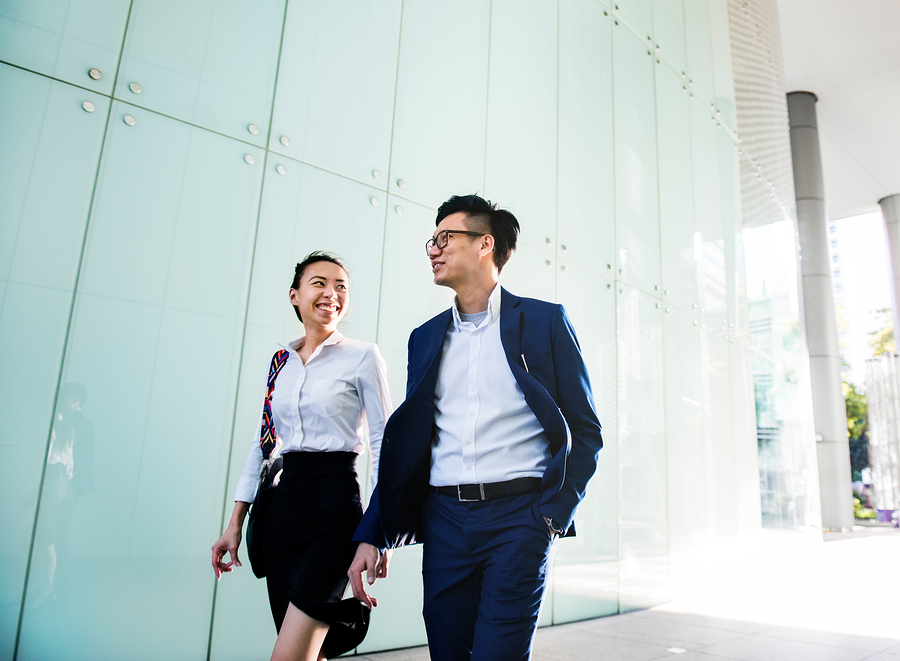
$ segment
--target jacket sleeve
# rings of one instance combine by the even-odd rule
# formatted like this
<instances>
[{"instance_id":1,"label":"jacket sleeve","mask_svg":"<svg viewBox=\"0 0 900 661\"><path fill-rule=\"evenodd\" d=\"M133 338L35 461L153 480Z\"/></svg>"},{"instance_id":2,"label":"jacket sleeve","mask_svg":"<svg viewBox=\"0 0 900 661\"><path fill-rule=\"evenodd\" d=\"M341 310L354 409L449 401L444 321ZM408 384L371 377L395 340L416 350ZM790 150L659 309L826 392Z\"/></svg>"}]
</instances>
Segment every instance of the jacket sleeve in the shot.
<instances>
[{"instance_id":1,"label":"jacket sleeve","mask_svg":"<svg viewBox=\"0 0 900 661\"><path fill-rule=\"evenodd\" d=\"M568 425L571 436L571 450L566 460L565 477L561 490L540 507L541 514L550 517L567 531L573 522L575 510L585 495L586 486L596 469L599 452L603 444L600 423L597 416L588 373L574 329L563 306L559 305L555 310L551 325L551 346L556 374L557 403Z\"/></svg>"}]
</instances>

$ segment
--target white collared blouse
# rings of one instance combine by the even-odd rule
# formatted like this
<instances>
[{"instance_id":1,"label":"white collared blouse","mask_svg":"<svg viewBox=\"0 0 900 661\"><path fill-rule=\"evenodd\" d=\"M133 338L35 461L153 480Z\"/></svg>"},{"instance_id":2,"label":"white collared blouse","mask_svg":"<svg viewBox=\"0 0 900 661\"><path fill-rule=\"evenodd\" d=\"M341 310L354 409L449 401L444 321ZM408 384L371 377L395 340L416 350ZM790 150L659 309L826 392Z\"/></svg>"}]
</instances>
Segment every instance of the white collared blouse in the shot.
<instances>
[{"instance_id":1,"label":"white collared blouse","mask_svg":"<svg viewBox=\"0 0 900 661\"><path fill-rule=\"evenodd\" d=\"M366 436L372 457L372 487L377 480L380 450L384 426L392 411L386 375L386 364L375 344L346 338L336 331L315 350L304 365L297 352L305 338L292 341L286 348L289 352L289 358L278 375L272 397L272 415L280 453L296 451L317 452L338 451L363 453ZM258 488L262 459L259 437L262 416L261 412L246 464L236 489L235 500L253 503Z\"/></svg>"}]
</instances>

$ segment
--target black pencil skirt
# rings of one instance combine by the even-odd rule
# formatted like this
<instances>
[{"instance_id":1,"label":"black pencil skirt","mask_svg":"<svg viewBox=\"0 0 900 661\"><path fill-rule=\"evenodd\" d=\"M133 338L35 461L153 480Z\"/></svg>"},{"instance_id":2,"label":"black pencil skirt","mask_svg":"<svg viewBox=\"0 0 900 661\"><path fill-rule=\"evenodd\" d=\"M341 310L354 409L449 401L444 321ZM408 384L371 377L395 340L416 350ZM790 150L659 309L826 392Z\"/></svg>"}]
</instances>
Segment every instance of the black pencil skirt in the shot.
<instances>
[{"instance_id":1,"label":"black pencil skirt","mask_svg":"<svg viewBox=\"0 0 900 661\"><path fill-rule=\"evenodd\" d=\"M280 631L289 602L312 618L331 625L323 647L324 655L329 658L353 649L363 640L368 626L368 609L355 599L342 600L348 581L347 571L358 547L351 539L362 516L360 489L356 468L357 454L352 452L290 452L283 455L283 472L267 509L263 540L269 601L276 628Z\"/></svg>"}]
</instances>

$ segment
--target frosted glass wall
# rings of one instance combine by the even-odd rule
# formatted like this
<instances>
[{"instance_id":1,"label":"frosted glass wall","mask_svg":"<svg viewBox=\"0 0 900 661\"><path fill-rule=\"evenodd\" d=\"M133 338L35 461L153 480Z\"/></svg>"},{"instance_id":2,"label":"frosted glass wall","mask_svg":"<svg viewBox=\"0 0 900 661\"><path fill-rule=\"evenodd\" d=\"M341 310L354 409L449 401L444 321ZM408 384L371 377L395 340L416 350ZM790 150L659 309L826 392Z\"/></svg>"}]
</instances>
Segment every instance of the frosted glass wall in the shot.
<instances>
[{"instance_id":1,"label":"frosted glass wall","mask_svg":"<svg viewBox=\"0 0 900 661\"><path fill-rule=\"evenodd\" d=\"M452 194L479 192L517 213L523 228L519 249L503 273L502 283L514 293L563 302L573 318L590 372L606 444L577 519L578 537L560 542L542 625L625 612L668 600L671 554L688 552L710 538L758 526L759 508L746 312L740 241L742 222L726 0L364 0L159 3L148 0L0 2L0 407L0 659L247 659L267 656L275 636L262 583L245 568L215 583L208 554L231 510L233 491L255 428L268 359L275 346L302 333L286 299L294 263L314 248L335 251L347 260L353 280L353 302L342 332L381 346L395 402L403 397L407 333L450 303L450 291L434 287L423 251L438 205ZM390 578L374 588L381 601L362 652L422 644L420 547L396 551Z\"/></svg>"}]
</instances>

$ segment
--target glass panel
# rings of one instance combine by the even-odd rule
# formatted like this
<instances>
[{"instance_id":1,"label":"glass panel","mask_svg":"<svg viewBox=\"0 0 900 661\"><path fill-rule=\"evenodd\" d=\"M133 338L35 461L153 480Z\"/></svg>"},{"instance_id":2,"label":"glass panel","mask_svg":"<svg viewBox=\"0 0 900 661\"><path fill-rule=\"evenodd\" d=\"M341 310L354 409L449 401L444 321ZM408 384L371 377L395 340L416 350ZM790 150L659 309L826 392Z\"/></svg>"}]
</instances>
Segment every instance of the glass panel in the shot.
<instances>
[{"instance_id":1,"label":"glass panel","mask_svg":"<svg viewBox=\"0 0 900 661\"><path fill-rule=\"evenodd\" d=\"M333 0L326 2L304 0L288 4L269 149L366 183L375 184L374 170L385 176L388 172L400 19L400 0Z\"/></svg>"},{"instance_id":2,"label":"glass panel","mask_svg":"<svg viewBox=\"0 0 900 661\"><path fill-rule=\"evenodd\" d=\"M727 313L726 267L724 241L721 219L721 196L719 184L718 149L714 116L698 97L692 95L690 104L694 211L695 215L695 257L701 289L700 306L707 312Z\"/></svg>"},{"instance_id":3,"label":"glass panel","mask_svg":"<svg viewBox=\"0 0 900 661\"><path fill-rule=\"evenodd\" d=\"M692 90L695 94L700 96L707 105L713 102L714 98L711 42L710 31L709 6L708 0L685 0L685 26L687 55L688 75Z\"/></svg>"},{"instance_id":4,"label":"glass panel","mask_svg":"<svg viewBox=\"0 0 900 661\"><path fill-rule=\"evenodd\" d=\"M121 658L205 657L213 586L207 550L220 529L228 437L232 426L239 355L263 160L262 152L215 134L116 103L112 109L62 377L63 394L68 384L81 384L88 400L81 425L94 429L93 453L79 446L78 429L56 428L46 470L19 650L21 658L96 658L96 641L102 639L106 655ZM74 509L71 498L80 450L91 487ZM48 609L33 609L47 593L47 576L55 576L68 592ZM71 401L61 398L57 411L64 423ZM121 122L126 108L137 120L133 127ZM147 627L147 612L153 613L158 626ZM249 148L257 164L243 161ZM122 593L134 607L122 607Z\"/></svg>"},{"instance_id":5,"label":"glass panel","mask_svg":"<svg viewBox=\"0 0 900 661\"><path fill-rule=\"evenodd\" d=\"M734 78L732 64L728 3L723 2L711 2L710 7L710 24L712 59L714 74L715 102L717 110L721 113L720 118L732 131L736 131Z\"/></svg>"},{"instance_id":6,"label":"glass panel","mask_svg":"<svg viewBox=\"0 0 900 661\"><path fill-rule=\"evenodd\" d=\"M542 251L525 244L520 243L502 272L500 280L502 285L511 292L519 296L523 296L550 301L556 301L556 291L557 274L560 268L553 257Z\"/></svg>"},{"instance_id":7,"label":"glass panel","mask_svg":"<svg viewBox=\"0 0 900 661\"><path fill-rule=\"evenodd\" d=\"M660 267L656 135L653 58L649 49L622 25L613 29L614 56L616 215L617 268L621 279L647 292L658 294L660 287Z\"/></svg>"},{"instance_id":8,"label":"glass panel","mask_svg":"<svg viewBox=\"0 0 900 661\"><path fill-rule=\"evenodd\" d=\"M691 151L689 97L681 77L663 65L656 65L659 166L660 224L663 297L667 304L673 304L688 310L697 307L698 297L697 271L694 253L694 227L691 164Z\"/></svg>"},{"instance_id":9,"label":"glass panel","mask_svg":"<svg viewBox=\"0 0 900 661\"><path fill-rule=\"evenodd\" d=\"M753 352L752 364L755 392L762 521L763 527L809 530L821 528L821 518L814 427L806 345L800 320L800 298L797 255L798 247L795 225L789 221L781 221L742 230L742 244L746 253L747 289L750 310Z\"/></svg>"},{"instance_id":10,"label":"glass panel","mask_svg":"<svg viewBox=\"0 0 900 661\"><path fill-rule=\"evenodd\" d=\"M706 449L703 436L702 383L700 368L700 329L696 316L672 308L664 317L665 361L666 442L668 498L669 550L674 554L695 549L703 543L708 526L706 471Z\"/></svg>"},{"instance_id":11,"label":"glass panel","mask_svg":"<svg viewBox=\"0 0 900 661\"><path fill-rule=\"evenodd\" d=\"M271 153L266 165L265 183L257 233L246 328L225 501L225 526L233 508L234 489L256 435L269 361L277 347L305 334L287 298L296 264L314 250L326 250L339 256L349 268L351 298L348 312L339 330L348 337L375 342L377 323L386 196L383 192ZM224 659L261 657L271 653L275 635L264 585L255 579L248 567L222 579L217 590L211 653L212 658ZM365 493L369 482L369 458L365 455L359 463L360 479ZM402 391L394 393L394 401L402 401ZM391 367L405 375L405 363L399 368ZM244 546L238 556L247 559ZM277 166L285 168L281 176ZM372 197L380 202L372 205Z\"/></svg>"},{"instance_id":12,"label":"glass panel","mask_svg":"<svg viewBox=\"0 0 900 661\"><path fill-rule=\"evenodd\" d=\"M653 16L655 31L655 39L659 47L657 55L679 73L686 73L684 21L684 13L683 0L653 0Z\"/></svg>"},{"instance_id":13,"label":"glass panel","mask_svg":"<svg viewBox=\"0 0 900 661\"><path fill-rule=\"evenodd\" d=\"M619 432L618 436L619 538L619 599L621 612L655 605L668 600L667 485L662 320L661 304L654 298L626 285L619 284L617 301L617 351Z\"/></svg>"},{"instance_id":14,"label":"glass panel","mask_svg":"<svg viewBox=\"0 0 900 661\"><path fill-rule=\"evenodd\" d=\"M579 0L560 4L559 137L558 255L586 267L612 276L615 261L612 110L612 82L611 19L594 0Z\"/></svg>"},{"instance_id":15,"label":"glass panel","mask_svg":"<svg viewBox=\"0 0 900 661\"><path fill-rule=\"evenodd\" d=\"M553 576L553 616L554 624L613 614L618 611L617 429L615 293L613 281L566 260L559 260L567 271L560 271L557 281L560 302L565 305L578 337L589 373L598 415L603 429L604 447L601 451L596 474L589 483L585 498L577 510L575 523L577 534L574 538L560 540L557 550Z\"/></svg>"},{"instance_id":16,"label":"glass panel","mask_svg":"<svg viewBox=\"0 0 900 661\"><path fill-rule=\"evenodd\" d=\"M494 201L513 212L521 224L520 241L551 252L556 238L556 217L557 137L557 3L543 0L495 0L492 4L490 53L490 90L488 104L485 192Z\"/></svg>"},{"instance_id":17,"label":"glass panel","mask_svg":"<svg viewBox=\"0 0 900 661\"><path fill-rule=\"evenodd\" d=\"M486 120L490 4L476 0L418 0L404 2L391 161L390 191L436 209L449 195L473 193L484 189L484 160ZM397 183L398 179L404 182L402 190Z\"/></svg>"},{"instance_id":18,"label":"glass panel","mask_svg":"<svg viewBox=\"0 0 900 661\"><path fill-rule=\"evenodd\" d=\"M641 38L646 40L645 43L649 45L652 41L653 17L651 0L617 0L614 6L619 17L623 20L640 35Z\"/></svg>"},{"instance_id":19,"label":"glass panel","mask_svg":"<svg viewBox=\"0 0 900 661\"><path fill-rule=\"evenodd\" d=\"M75 3L68 0L44 0L40 2L0 2L0 60L10 63L105 94L111 94L116 74L122 41L128 19L130 0L81 0ZM100 77L97 81L89 75L91 68L100 71Z\"/></svg>"},{"instance_id":20,"label":"glass panel","mask_svg":"<svg viewBox=\"0 0 900 661\"><path fill-rule=\"evenodd\" d=\"M252 10L235 0L198 0L188 3L134 0L116 93L118 98L259 146L265 146L284 12L284 0L262 0L253 3ZM258 134L252 134L247 128L252 124L258 127ZM137 94L130 86L138 82Z\"/></svg>"},{"instance_id":21,"label":"glass panel","mask_svg":"<svg viewBox=\"0 0 900 661\"><path fill-rule=\"evenodd\" d=\"M0 181L0 276L0 390L0 500L5 503L0 544L0 659L12 658L43 461L46 454L69 315L109 102L105 97L8 66L0 65L0 125L16 129L3 131L0 141ZM83 101L91 101L97 109L91 114L82 110ZM75 484L86 485L79 472Z\"/></svg>"},{"instance_id":22,"label":"glass panel","mask_svg":"<svg viewBox=\"0 0 900 661\"><path fill-rule=\"evenodd\" d=\"M435 230L435 210L389 196L388 209L386 220L378 335L379 347L388 365L388 378L393 402L397 405L405 399L406 387L408 339L411 331L435 315L451 306L454 294L450 288L434 286L429 261L425 253L425 244ZM398 214L396 208L402 204L403 214Z\"/></svg>"}]
</instances>

